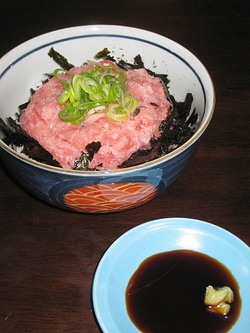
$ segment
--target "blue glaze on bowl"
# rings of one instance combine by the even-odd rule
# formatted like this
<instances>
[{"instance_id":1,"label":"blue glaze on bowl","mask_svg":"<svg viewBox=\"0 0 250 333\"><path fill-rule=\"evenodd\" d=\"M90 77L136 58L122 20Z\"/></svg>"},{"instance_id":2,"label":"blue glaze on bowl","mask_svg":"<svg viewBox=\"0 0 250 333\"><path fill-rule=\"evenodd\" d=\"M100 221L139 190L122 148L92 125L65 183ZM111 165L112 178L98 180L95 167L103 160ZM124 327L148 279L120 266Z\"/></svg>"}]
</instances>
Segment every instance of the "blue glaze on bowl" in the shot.
<instances>
[{"instance_id":1,"label":"blue glaze on bowl","mask_svg":"<svg viewBox=\"0 0 250 333\"><path fill-rule=\"evenodd\" d=\"M0 147L1 155L8 169L22 186L39 198L59 207L70 210L76 210L70 207L65 204L64 197L68 192L79 188L102 184L139 183L152 184L156 190L154 196L150 200L159 195L176 180L184 171L195 154L198 142L197 140L195 143L171 159L163 161L143 168L129 170L125 169L120 172L95 173L73 172L65 172L61 169L56 170L52 168L41 167L28 162L24 159L18 158L13 154ZM131 194L131 207L127 200L127 209L132 208L134 203L134 198ZM102 210L98 210L99 213L106 213L111 211L106 209ZM141 197L143 204L149 200L144 201ZM119 207L115 210L121 210ZM96 213L97 211L92 211Z\"/></svg>"}]
</instances>

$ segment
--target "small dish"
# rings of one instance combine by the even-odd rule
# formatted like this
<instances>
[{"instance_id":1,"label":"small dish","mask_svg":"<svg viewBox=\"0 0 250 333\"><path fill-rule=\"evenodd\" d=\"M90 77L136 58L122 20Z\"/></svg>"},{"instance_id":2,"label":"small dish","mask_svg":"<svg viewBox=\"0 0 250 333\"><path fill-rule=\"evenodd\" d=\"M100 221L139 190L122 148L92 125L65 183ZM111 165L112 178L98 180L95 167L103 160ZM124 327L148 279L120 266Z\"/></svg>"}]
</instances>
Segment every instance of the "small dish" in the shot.
<instances>
[{"instance_id":1,"label":"small dish","mask_svg":"<svg viewBox=\"0 0 250 333\"><path fill-rule=\"evenodd\" d=\"M250 302L250 248L242 241L234 235L222 228L207 222L185 218L166 218L152 221L142 224L128 231L116 240L107 250L101 259L96 270L93 282L92 296L95 315L100 327L104 333L116 332L117 333L135 333L140 332L131 321L127 313L125 299L125 291L129 280L142 261L152 255L163 252L181 249L193 250L211 256L226 266L231 272L237 281L240 287L240 294L242 301L242 306L239 318L229 333L244 332L250 332L250 326L249 316Z\"/></svg>"}]
</instances>

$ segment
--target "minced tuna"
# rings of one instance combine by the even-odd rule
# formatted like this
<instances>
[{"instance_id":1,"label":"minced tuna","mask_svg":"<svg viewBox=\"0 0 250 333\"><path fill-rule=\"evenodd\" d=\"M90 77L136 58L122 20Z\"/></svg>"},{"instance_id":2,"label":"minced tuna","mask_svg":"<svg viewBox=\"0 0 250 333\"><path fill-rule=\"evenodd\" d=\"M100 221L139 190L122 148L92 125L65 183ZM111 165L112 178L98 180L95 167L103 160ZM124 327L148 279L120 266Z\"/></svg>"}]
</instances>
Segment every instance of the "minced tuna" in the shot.
<instances>
[{"instance_id":1,"label":"minced tuna","mask_svg":"<svg viewBox=\"0 0 250 333\"><path fill-rule=\"evenodd\" d=\"M51 153L53 157L63 168L70 169L74 169L76 161L84 154L88 152L86 148L89 144L98 143L100 147L93 157L89 165L89 169L100 170L111 170L116 169L134 153L140 150L146 150L151 148L150 140L159 138L160 134L159 127L162 121L169 115L172 105L167 99L163 86L159 78L150 75L143 67L139 69L130 69L126 71L127 79L125 83L130 94L138 100L135 112L131 113L126 121L117 121L107 118L105 114L106 110L101 112L87 115L85 121L73 125L69 122L64 122L59 118L59 114L63 108L58 101L64 89L63 84L54 77L34 93L27 107L22 114L20 118L20 123L21 127L26 133L39 142L44 149ZM85 71L95 65L91 64L86 64L81 67L74 67L70 71L74 73L79 73ZM112 63L106 60L97 64L103 66L108 66ZM61 74L61 77L66 78L68 74Z\"/></svg>"}]
</instances>

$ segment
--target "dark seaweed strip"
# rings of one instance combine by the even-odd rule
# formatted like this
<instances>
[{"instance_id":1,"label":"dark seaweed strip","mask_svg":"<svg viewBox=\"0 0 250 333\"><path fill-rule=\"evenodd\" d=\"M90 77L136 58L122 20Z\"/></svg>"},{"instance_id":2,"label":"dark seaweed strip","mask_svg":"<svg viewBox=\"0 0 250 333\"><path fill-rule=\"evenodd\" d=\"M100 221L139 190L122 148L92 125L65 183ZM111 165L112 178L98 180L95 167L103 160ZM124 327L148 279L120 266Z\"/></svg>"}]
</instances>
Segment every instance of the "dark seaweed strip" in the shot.
<instances>
[{"instance_id":1,"label":"dark seaweed strip","mask_svg":"<svg viewBox=\"0 0 250 333\"><path fill-rule=\"evenodd\" d=\"M31 158L37 161L45 164L54 166L59 167L61 167L59 163L53 159L53 156L40 145L37 141L33 140L26 144L25 144L23 149L22 152Z\"/></svg>"},{"instance_id":2,"label":"dark seaweed strip","mask_svg":"<svg viewBox=\"0 0 250 333\"><path fill-rule=\"evenodd\" d=\"M93 142L87 145L85 148L87 151L90 159L92 160L95 153L97 153L101 147L101 144L98 140L97 142Z\"/></svg>"},{"instance_id":3,"label":"dark seaweed strip","mask_svg":"<svg viewBox=\"0 0 250 333\"><path fill-rule=\"evenodd\" d=\"M170 81L167 74L160 74L156 73L153 71L146 68L145 68L143 60L142 61L141 55L137 55L134 59L134 63L130 63L126 62L123 60L122 59L117 62L117 66L125 70L129 70L138 69L144 68L148 73L150 75L155 77L159 77L163 83L166 89L168 89L168 85Z\"/></svg>"},{"instance_id":4,"label":"dark seaweed strip","mask_svg":"<svg viewBox=\"0 0 250 333\"><path fill-rule=\"evenodd\" d=\"M145 68L143 60L142 61L141 55L138 54L138 55L133 58L134 62L132 63L127 62L122 59L116 62L119 67L125 70L129 70ZM146 69L148 72L152 72L150 70Z\"/></svg>"},{"instance_id":5,"label":"dark seaweed strip","mask_svg":"<svg viewBox=\"0 0 250 333\"><path fill-rule=\"evenodd\" d=\"M115 58L110 55L111 52L107 49L109 48L104 48L104 49L98 52L95 56L96 59L103 59L107 60L116 61L113 59Z\"/></svg>"},{"instance_id":6,"label":"dark seaweed strip","mask_svg":"<svg viewBox=\"0 0 250 333\"><path fill-rule=\"evenodd\" d=\"M195 108L194 108L190 116L187 120L186 123L188 126L192 126L196 124L198 120L198 115Z\"/></svg>"},{"instance_id":7,"label":"dark seaweed strip","mask_svg":"<svg viewBox=\"0 0 250 333\"><path fill-rule=\"evenodd\" d=\"M21 114L23 110L25 110L30 102L29 100L28 102L26 102L22 104L19 106L20 114Z\"/></svg>"},{"instance_id":8,"label":"dark seaweed strip","mask_svg":"<svg viewBox=\"0 0 250 333\"><path fill-rule=\"evenodd\" d=\"M178 113L178 118L183 119L181 120L186 120L191 110L192 103L193 101L193 97L191 93L187 93L186 97L184 102L176 102L173 97L171 98L174 102L174 110L175 108L177 115Z\"/></svg>"},{"instance_id":9,"label":"dark seaweed strip","mask_svg":"<svg viewBox=\"0 0 250 333\"><path fill-rule=\"evenodd\" d=\"M19 112L16 116L17 116L17 120L18 120L23 112L27 107L29 105L30 101L31 98L32 97L30 97L28 101L18 106ZM36 90L32 88L30 90L30 96L31 96L36 92Z\"/></svg>"},{"instance_id":10,"label":"dark seaweed strip","mask_svg":"<svg viewBox=\"0 0 250 333\"><path fill-rule=\"evenodd\" d=\"M160 127L161 135L158 140L151 140L151 149L147 150L139 150L130 156L130 158L122 163L118 168L123 168L132 166L144 163L165 155L169 153L179 147L184 143L191 138L194 133L194 129L190 128L189 124L197 121L197 115L194 109L191 116L188 118L189 114L190 114L193 98L192 94L188 93L184 102L176 102L173 96L171 96L171 101L172 99L174 105L172 113L161 123ZM192 122L190 119L192 117Z\"/></svg>"},{"instance_id":11,"label":"dark seaweed strip","mask_svg":"<svg viewBox=\"0 0 250 333\"><path fill-rule=\"evenodd\" d=\"M74 64L69 63L67 59L59 53L53 49L53 47L49 50L48 54L60 67L66 70L68 70L76 66L72 65Z\"/></svg>"},{"instance_id":12,"label":"dark seaweed strip","mask_svg":"<svg viewBox=\"0 0 250 333\"><path fill-rule=\"evenodd\" d=\"M142 56L138 54L138 55L134 57L134 65L138 68L145 68L144 63L141 57Z\"/></svg>"},{"instance_id":13,"label":"dark seaweed strip","mask_svg":"<svg viewBox=\"0 0 250 333\"><path fill-rule=\"evenodd\" d=\"M188 93L186 97L184 102L176 102L173 96L170 96L174 104L173 110L171 114L167 118L167 119L162 122L160 126L161 135L160 140L160 150L159 155L164 155L172 151L184 143L191 138L194 133L194 129L190 127L190 121L188 117L191 112L193 98L192 94ZM192 113L193 120L192 121L198 117L195 110L193 110Z\"/></svg>"},{"instance_id":14,"label":"dark seaweed strip","mask_svg":"<svg viewBox=\"0 0 250 333\"><path fill-rule=\"evenodd\" d=\"M97 142L93 142L87 145L85 148L87 151L87 153L83 152L82 153L80 157L80 158L75 161L74 169L77 170L90 170L89 168L89 164L93 158L94 154L98 152L101 147L101 144L98 140Z\"/></svg>"},{"instance_id":15,"label":"dark seaweed strip","mask_svg":"<svg viewBox=\"0 0 250 333\"><path fill-rule=\"evenodd\" d=\"M8 145L22 146L31 140L29 137L22 132L20 126L10 117L6 119L7 123L2 119L0 117L0 129L5 136L2 140Z\"/></svg>"},{"instance_id":16,"label":"dark seaweed strip","mask_svg":"<svg viewBox=\"0 0 250 333\"><path fill-rule=\"evenodd\" d=\"M124 168L133 166L145 163L155 159L159 157L159 147L160 141L158 140L151 140L150 142L152 148L147 150L139 150L131 155L130 158L123 162L118 168Z\"/></svg>"},{"instance_id":17,"label":"dark seaweed strip","mask_svg":"<svg viewBox=\"0 0 250 333\"><path fill-rule=\"evenodd\" d=\"M17 122L10 117L6 118L7 123L0 118L0 131L6 136L1 140L11 147L19 146L17 147L23 147L22 152L31 158L43 163L55 166L60 166L59 163L53 160L53 156L40 145L37 141L32 138L25 132L21 128Z\"/></svg>"}]
</instances>

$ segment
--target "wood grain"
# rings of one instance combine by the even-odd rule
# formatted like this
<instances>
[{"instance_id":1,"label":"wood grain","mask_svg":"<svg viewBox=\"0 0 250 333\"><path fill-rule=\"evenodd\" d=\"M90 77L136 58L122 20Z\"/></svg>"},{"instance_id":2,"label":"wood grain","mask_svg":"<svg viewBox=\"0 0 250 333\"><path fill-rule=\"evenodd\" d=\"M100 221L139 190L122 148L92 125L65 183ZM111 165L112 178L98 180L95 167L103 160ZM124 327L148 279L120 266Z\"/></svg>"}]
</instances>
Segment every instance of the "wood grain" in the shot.
<instances>
[{"instance_id":1,"label":"wood grain","mask_svg":"<svg viewBox=\"0 0 250 333\"><path fill-rule=\"evenodd\" d=\"M189 217L204 220L223 227L237 236L250 246L249 195L249 167L250 163L249 140L250 113L249 60L249 1L212 1L184 0L168 1L164 0L80 1L69 2L62 0L35 2L2 0L0 7L0 25L1 31L0 56L25 40L45 32L74 25L95 24L120 24L134 26L159 33L184 45L202 61L210 73L215 85L217 101L214 117L202 140L197 153L186 172L161 196L138 208L115 214L97 215L83 214L64 211L50 206L31 196L15 181L2 164L0 164L0 258L0 332L26 332L49 333L63 332L96 333L100 332L94 317L91 302L91 288L93 276L99 260L110 244L123 233L135 226L147 221L164 217Z\"/></svg>"}]
</instances>

